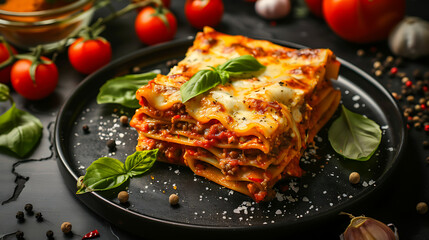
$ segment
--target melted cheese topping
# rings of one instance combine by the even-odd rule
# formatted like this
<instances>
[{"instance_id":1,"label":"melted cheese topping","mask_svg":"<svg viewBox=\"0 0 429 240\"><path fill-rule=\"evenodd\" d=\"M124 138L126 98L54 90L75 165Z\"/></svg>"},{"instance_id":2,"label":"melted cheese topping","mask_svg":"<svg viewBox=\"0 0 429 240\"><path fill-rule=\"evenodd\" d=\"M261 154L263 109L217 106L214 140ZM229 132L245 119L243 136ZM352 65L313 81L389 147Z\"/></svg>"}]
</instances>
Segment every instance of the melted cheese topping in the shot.
<instances>
[{"instance_id":1,"label":"melted cheese topping","mask_svg":"<svg viewBox=\"0 0 429 240\"><path fill-rule=\"evenodd\" d=\"M232 79L225 85L219 85L209 91L190 100L185 103L188 114L199 122L205 123L213 119L219 120L224 126L240 135L253 135L262 136L268 139L291 128L296 135L300 136L297 124L304 120L302 112L306 110L305 105L318 84L325 78L326 64L330 62L335 62L335 57L329 49L310 49L296 50L280 46L267 41L250 39L243 36L231 36L217 32L210 28L205 28L203 33L198 34L193 46L188 50L186 57L165 76L160 75L147 87L140 89L137 95L145 98L155 109L165 110L177 103L181 102L180 91L180 86L200 70L220 65L231 59L241 55L250 54L267 68L245 79Z\"/></svg>"}]
</instances>

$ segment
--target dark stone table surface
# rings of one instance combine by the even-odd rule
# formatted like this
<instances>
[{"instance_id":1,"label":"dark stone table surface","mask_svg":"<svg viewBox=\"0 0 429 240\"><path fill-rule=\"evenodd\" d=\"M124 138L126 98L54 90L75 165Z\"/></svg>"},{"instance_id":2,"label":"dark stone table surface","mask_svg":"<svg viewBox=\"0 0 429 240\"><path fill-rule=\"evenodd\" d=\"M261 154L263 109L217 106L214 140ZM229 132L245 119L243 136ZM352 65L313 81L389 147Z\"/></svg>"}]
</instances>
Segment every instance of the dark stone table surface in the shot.
<instances>
[{"instance_id":1,"label":"dark stone table surface","mask_svg":"<svg viewBox=\"0 0 429 240\"><path fill-rule=\"evenodd\" d=\"M28 157L21 159L5 151L0 151L0 227L0 239L16 239L13 233L19 230L25 232L25 239L46 239L45 234L47 230L53 230L56 239L80 239L87 232L97 229L101 235L100 239L141 239L111 224L85 206L66 186L57 164L58 160L53 150L52 141L55 120L60 108L80 82L86 77L74 71L63 52L57 60L60 76L58 87L52 95L42 101L28 101L13 93L17 106L30 112L40 118L44 127L42 139L36 149ZM268 21L256 16L252 2L243 0L225 0L225 12L221 24L215 29L230 34L237 34L260 38L278 39L293 42L313 48L330 48L338 56L372 75L372 60L378 51L386 56L390 55L386 42L360 45L346 42L335 35L323 20L306 13L297 0L291 15L284 19L276 21ZM421 201L429 202L429 165L427 161L428 149L423 148L422 141L429 140L424 131L412 127L409 131L406 151L401 162L401 166L385 187L382 194L360 206L355 206L354 213L369 216L387 223L394 223L399 231L400 238L418 240L429 239L429 214L421 215L415 211L416 204ZM147 47L138 40L134 32L134 20L136 13L132 12L109 23L106 30L102 35L111 42L113 49L113 60ZM337 239L348 224L348 220L343 217L339 217L329 222L323 222L306 230L291 235L285 232L283 239ZM194 36L197 31L186 22L183 9L185 0L172 0L172 9L178 20L178 31L175 38L179 39ZM425 0L407 0L407 15L419 16L429 21L429 3ZM44 221L38 223L34 216L26 216L25 222L19 223L15 217L17 211L23 210L25 203L33 203L35 211L43 213ZM429 71L428 58L414 61L406 60L399 70L410 76L414 70ZM389 91L400 92L401 80L385 75L376 79ZM65 221L72 222L74 235L64 235L60 230L60 224ZM108 14L107 9L101 9L96 12L96 16L104 16ZM124 6L126 1L113 1L116 8ZM358 50L364 50L364 56L358 56ZM6 105L0 105L0 112L5 111ZM401 100L398 105L405 106L405 101Z\"/></svg>"}]
</instances>

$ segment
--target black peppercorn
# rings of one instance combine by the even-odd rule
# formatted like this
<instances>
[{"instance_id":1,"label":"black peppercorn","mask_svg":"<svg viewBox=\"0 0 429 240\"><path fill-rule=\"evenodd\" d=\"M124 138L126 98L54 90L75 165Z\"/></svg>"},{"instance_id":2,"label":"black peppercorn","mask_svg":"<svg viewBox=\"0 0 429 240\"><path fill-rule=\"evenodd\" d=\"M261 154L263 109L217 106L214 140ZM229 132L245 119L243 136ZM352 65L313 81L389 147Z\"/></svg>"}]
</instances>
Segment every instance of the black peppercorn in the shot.
<instances>
[{"instance_id":1,"label":"black peppercorn","mask_svg":"<svg viewBox=\"0 0 429 240\"><path fill-rule=\"evenodd\" d=\"M24 233L21 231L17 231L15 234L16 238L19 240L25 239L24 238Z\"/></svg>"},{"instance_id":2,"label":"black peppercorn","mask_svg":"<svg viewBox=\"0 0 429 240\"><path fill-rule=\"evenodd\" d=\"M425 141L427 140L423 141L423 147L425 148L429 148L429 141Z\"/></svg>"},{"instance_id":3,"label":"black peppercorn","mask_svg":"<svg viewBox=\"0 0 429 240\"><path fill-rule=\"evenodd\" d=\"M82 126L82 131L83 129L84 133L89 133L89 126L85 124L85 125Z\"/></svg>"},{"instance_id":4,"label":"black peppercorn","mask_svg":"<svg viewBox=\"0 0 429 240\"><path fill-rule=\"evenodd\" d=\"M51 239L55 239L53 238L54 234L52 230L48 230L46 233L47 238L51 240Z\"/></svg>"},{"instance_id":5,"label":"black peppercorn","mask_svg":"<svg viewBox=\"0 0 429 240\"><path fill-rule=\"evenodd\" d=\"M419 69L415 69L413 72L413 74L412 74L415 79L423 77L422 76L422 74L420 70Z\"/></svg>"},{"instance_id":6,"label":"black peppercorn","mask_svg":"<svg viewBox=\"0 0 429 240\"><path fill-rule=\"evenodd\" d=\"M114 151L116 148L116 144L114 140L112 139L111 139L107 141L106 144L109 149L109 150Z\"/></svg>"},{"instance_id":7,"label":"black peppercorn","mask_svg":"<svg viewBox=\"0 0 429 240\"><path fill-rule=\"evenodd\" d=\"M29 203L25 205L24 209L27 213L31 214L33 211L33 205Z\"/></svg>"},{"instance_id":8,"label":"black peppercorn","mask_svg":"<svg viewBox=\"0 0 429 240\"><path fill-rule=\"evenodd\" d=\"M35 216L38 222L39 220L39 222L42 221L43 221L43 215L39 212L38 211L35 215Z\"/></svg>"},{"instance_id":9,"label":"black peppercorn","mask_svg":"<svg viewBox=\"0 0 429 240\"><path fill-rule=\"evenodd\" d=\"M16 214L16 218L20 221L24 221L24 213L22 211L18 211Z\"/></svg>"}]
</instances>

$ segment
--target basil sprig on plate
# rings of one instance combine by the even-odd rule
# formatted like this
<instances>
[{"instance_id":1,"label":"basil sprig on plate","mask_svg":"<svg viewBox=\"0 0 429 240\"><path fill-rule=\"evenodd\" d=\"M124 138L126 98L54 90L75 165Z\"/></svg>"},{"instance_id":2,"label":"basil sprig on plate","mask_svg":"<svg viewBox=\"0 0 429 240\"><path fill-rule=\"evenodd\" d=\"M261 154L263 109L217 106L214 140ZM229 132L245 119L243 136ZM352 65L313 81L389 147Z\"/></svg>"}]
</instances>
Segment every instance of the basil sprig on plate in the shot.
<instances>
[{"instance_id":1,"label":"basil sprig on plate","mask_svg":"<svg viewBox=\"0 0 429 240\"><path fill-rule=\"evenodd\" d=\"M131 74L119 77L114 78L109 80L101 87L97 96L97 104L112 103L117 103L129 108L139 108L139 103L135 96L136 91L142 86L146 84L157 76L157 73L151 72L136 74Z\"/></svg>"},{"instance_id":2,"label":"basil sprig on plate","mask_svg":"<svg viewBox=\"0 0 429 240\"><path fill-rule=\"evenodd\" d=\"M183 103L194 97L199 95L215 87L219 84L225 84L229 81L230 77L238 77L255 72L265 68L265 66L259 63L255 58L250 55L245 55L232 59L219 66L208 69L198 71L195 75L190 78L190 80L183 84L180 89L182 101Z\"/></svg>"},{"instance_id":3,"label":"basil sprig on plate","mask_svg":"<svg viewBox=\"0 0 429 240\"><path fill-rule=\"evenodd\" d=\"M29 113L17 108L12 98L9 93L9 88L5 85L0 83L0 102L9 100L12 105L7 111L0 116L0 147L6 148L15 153L19 156L22 157L28 154L37 144L42 134L43 125L38 118Z\"/></svg>"},{"instance_id":4,"label":"basil sprig on plate","mask_svg":"<svg viewBox=\"0 0 429 240\"><path fill-rule=\"evenodd\" d=\"M82 180L78 179L78 189L76 194L81 194L94 191L103 191L113 189L120 186L130 178L143 174L152 167L157 158L158 149L154 149L154 150L138 151L127 157L125 164L116 159L108 157L103 157L96 160L87 168L86 173Z\"/></svg>"},{"instance_id":5,"label":"basil sprig on plate","mask_svg":"<svg viewBox=\"0 0 429 240\"><path fill-rule=\"evenodd\" d=\"M328 137L332 147L338 153L346 158L355 160L364 161L369 160L376 150L381 142L382 133L379 125L374 121L359 114L352 112L342 105L342 112L340 117L333 122L328 132Z\"/></svg>"}]
</instances>

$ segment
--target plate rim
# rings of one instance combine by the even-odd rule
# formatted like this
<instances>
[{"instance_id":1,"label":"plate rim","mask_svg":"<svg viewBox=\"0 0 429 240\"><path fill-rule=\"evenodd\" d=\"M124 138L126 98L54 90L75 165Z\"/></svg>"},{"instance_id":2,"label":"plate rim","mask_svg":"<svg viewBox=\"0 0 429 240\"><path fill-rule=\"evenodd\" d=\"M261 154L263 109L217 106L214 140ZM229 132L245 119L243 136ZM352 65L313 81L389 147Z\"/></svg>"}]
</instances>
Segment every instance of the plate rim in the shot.
<instances>
[{"instance_id":1,"label":"plate rim","mask_svg":"<svg viewBox=\"0 0 429 240\"><path fill-rule=\"evenodd\" d=\"M342 210L349 208L356 202L362 201L375 194L373 192L382 190L386 185L387 180L396 172L406 149L406 141L408 137L408 133L406 130L406 123L402 117L399 105L387 89L370 75L361 69L349 62L337 56L337 60L344 66L359 75L384 94L384 95L395 108L395 113L399 115L402 127L400 132L401 136L398 150L393 157L393 163L391 167L382 174L381 182L377 182L377 187L373 189L364 189L359 196L354 197L355 201L349 201L332 207L327 211L322 213L304 217L290 223L290 227L296 227L299 225L308 225L315 221L332 217ZM60 146L61 140L60 131L60 126L65 110L69 105L73 96L83 87L99 75L108 70L117 68L125 63L160 50L171 48L178 45L192 44L194 37L190 36L189 37L173 40L169 42L153 46L143 48L118 58L102 68L89 75L73 89L71 93L58 112L55 123L54 134L54 140L55 150L60 161L57 161L63 176L68 173L68 181L77 181L78 177L69 164ZM220 226L204 225L179 222L175 222L146 215L129 209L105 198L96 192L91 192L84 195L75 196L94 212L94 207L85 201L100 201L106 205L119 210L134 217L143 218L144 221L150 221L154 224L158 224L172 226L184 230L197 231L211 230L217 232L225 232L225 231L238 233L243 231L258 232L268 230L274 230L285 225L282 221L266 225L246 226L235 226L231 227L225 226ZM266 40L283 46L300 49L309 47L299 44L277 39L263 38ZM103 215L97 212L95 213L112 223L111 219L107 218ZM76 190L69 184L67 184L72 192ZM263 39L254 36L254 39ZM123 226L114 225L123 228ZM126 232L130 230L125 228ZM176 231L175 236L178 236Z\"/></svg>"}]
</instances>

